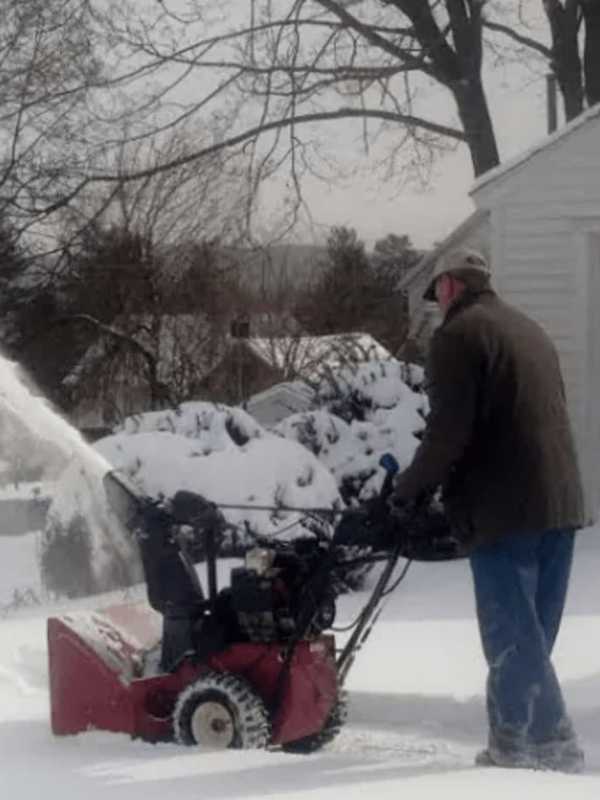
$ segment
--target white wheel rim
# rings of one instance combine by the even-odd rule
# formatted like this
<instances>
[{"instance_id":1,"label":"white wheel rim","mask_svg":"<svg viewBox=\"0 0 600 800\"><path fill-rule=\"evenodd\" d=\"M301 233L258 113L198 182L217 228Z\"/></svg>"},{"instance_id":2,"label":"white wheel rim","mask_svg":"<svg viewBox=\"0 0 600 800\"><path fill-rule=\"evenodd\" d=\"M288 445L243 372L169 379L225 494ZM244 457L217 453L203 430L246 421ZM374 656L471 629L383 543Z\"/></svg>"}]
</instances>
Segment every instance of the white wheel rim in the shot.
<instances>
[{"instance_id":1,"label":"white wheel rim","mask_svg":"<svg viewBox=\"0 0 600 800\"><path fill-rule=\"evenodd\" d=\"M234 722L232 716L225 706L218 702L207 701L199 704L193 713L190 723L191 731L196 742L200 745L216 749L225 749L231 746L235 735Z\"/></svg>"}]
</instances>

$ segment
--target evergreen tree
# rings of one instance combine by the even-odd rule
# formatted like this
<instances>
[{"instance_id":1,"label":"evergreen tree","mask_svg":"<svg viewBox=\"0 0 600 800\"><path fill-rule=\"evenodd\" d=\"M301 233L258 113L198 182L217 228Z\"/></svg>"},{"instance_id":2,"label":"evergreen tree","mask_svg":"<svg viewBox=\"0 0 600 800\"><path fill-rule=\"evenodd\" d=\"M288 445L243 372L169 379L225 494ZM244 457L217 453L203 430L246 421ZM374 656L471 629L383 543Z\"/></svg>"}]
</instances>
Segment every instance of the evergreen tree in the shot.
<instances>
[{"instance_id":1,"label":"evergreen tree","mask_svg":"<svg viewBox=\"0 0 600 800\"><path fill-rule=\"evenodd\" d=\"M316 334L328 334L349 332L359 330L371 313L374 299L374 272L366 252L364 243L358 239L355 229L343 227L333 227L327 241L327 250L325 258L317 264L318 273L316 279L300 306L298 313L303 324L310 331Z\"/></svg>"},{"instance_id":2,"label":"evergreen tree","mask_svg":"<svg viewBox=\"0 0 600 800\"><path fill-rule=\"evenodd\" d=\"M376 243L374 253L370 257L354 229L343 227L333 227L328 238L326 256L317 265L318 271L314 282L297 307L296 314L303 327L311 333L320 335L363 331L371 334L394 353L398 352L406 337L408 322L405 298L397 289L400 280L419 259L419 254L413 247L408 236L390 234Z\"/></svg>"}]
</instances>

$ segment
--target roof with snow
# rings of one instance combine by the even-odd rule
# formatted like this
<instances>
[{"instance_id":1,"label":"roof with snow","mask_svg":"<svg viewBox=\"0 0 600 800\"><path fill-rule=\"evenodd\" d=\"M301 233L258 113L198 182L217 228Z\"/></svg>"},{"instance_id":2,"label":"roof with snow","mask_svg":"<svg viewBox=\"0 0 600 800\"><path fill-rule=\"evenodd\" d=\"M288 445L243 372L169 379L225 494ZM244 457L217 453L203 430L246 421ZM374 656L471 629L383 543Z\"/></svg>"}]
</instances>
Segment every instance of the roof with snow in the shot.
<instances>
[{"instance_id":1,"label":"roof with snow","mask_svg":"<svg viewBox=\"0 0 600 800\"><path fill-rule=\"evenodd\" d=\"M388 360L392 357L389 351L368 333L352 332L352 333L317 336L276 337L270 338L249 337L247 344L254 354L279 371L287 378L301 374L305 378L309 380L316 378L322 373L323 367L335 370L346 364L374 360Z\"/></svg>"},{"instance_id":2,"label":"roof with snow","mask_svg":"<svg viewBox=\"0 0 600 800\"><path fill-rule=\"evenodd\" d=\"M296 381L278 383L250 397L245 404L246 410L263 425L272 426L291 414L307 410L312 407L315 397L315 391L303 381Z\"/></svg>"},{"instance_id":3,"label":"roof with snow","mask_svg":"<svg viewBox=\"0 0 600 800\"><path fill-rule=\"evenodd\" d=\"M252 395L245 405L250 406L252 403L266 401L275 396L289 395L291 397L298 398L310 404L314 398L314 392L312 388L302 381L298 381L284 382L272 385L265 390Z\"/></svg>"},{"instance_id":4,"label":"roof with snow","mask_svg":"<svg viewBox=\"0 0 600 800\"><path fill-rule=\"evenodd\" d=\"M430 273L439 257L450 248L457 245L489 216L489 211L479 209L474 212L456 228L441 242L424 256L399 282L394 289L398 292L405 291L417 282L429 282L423 277Z\"/></svg>"},{"instance_id":5,"label":"roof with snow","mask_svg":"<svg viewBox=\"0 0 600 800\"><path fill-rule=\"evenodd\" d=\"M532 147L513 158L482 175L472 186L469 194L474 194L483 187L503 177L529 161L539 153L562 141L593 120L600 120L600 104L597 104L565 126L543 139ZM417 265L405 275L396 287L396 291L404 291L426 274L431 271L438 258L451 247L460 245L465 238L489 217L489 209L477 209L455 229L439 244L425 255Z\"/></svg>"},{"instance_id":6,"label":"roof with snow","mask_svg":"<svg viewBox=\"0 0 600 800\"><path fill-rule=\"evenodd\" d=\"M206 315L201 313L185 314L163 314L157 317L149 314L132 315L118 319L113 326L106 326L98 331L96 341L89 346L79 361L63 380L64 385L74 385L85 375L93 370L109 356L115 337L122 340L127 339L138 344L156 358L159 380L169 381L170 371L174 366L180 366L182 360L193 362L199 373L208 372L222 354L221 337L216 336ZM134 347L131 351L134 355L139 356L138 350ZM115 332L114 336L110 334L111 329Z\"/></svg>"},{"instance_id":7,"label":"roof with snow","mask_svg":"<svg viewBox=\"0 0 600 800\"><path fill-rule=\"evenodd\" d=\"M530 148L485 173L478 178L471 189L470 194L475 194L482 188L508 174L533 158L539 153L561 142L582 127L600 119L600 102L558 130L546 137Z\"/></svg>"}]
</instances>

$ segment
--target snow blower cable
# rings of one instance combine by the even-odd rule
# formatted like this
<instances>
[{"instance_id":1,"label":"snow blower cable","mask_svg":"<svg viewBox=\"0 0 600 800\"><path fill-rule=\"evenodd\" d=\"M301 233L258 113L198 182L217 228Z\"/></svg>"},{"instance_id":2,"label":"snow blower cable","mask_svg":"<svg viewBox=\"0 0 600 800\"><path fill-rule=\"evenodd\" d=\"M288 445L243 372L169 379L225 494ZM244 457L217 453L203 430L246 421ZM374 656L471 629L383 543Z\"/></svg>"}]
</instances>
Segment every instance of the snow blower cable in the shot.
<instances>
[{"instance_id":1,"label":"snow blower cable","mask_svg":"<svg viewBox=\"0 0 600 800\"><path fill-rule=\"evenodd\" d=\"M300 518L296 520L282 528L278 529L274 532L270 538L277 538L284 534L290 530L302 524L304 518L300 516ZM256 540L260 540L260 536L250 532L250 535ZM240 525L233 525L237 530L241 531L242 529ZM245 534L248 532L244 530Z\"/></svg>"},{"instance_id":2,"label":"snow blower cable","mask_svg":"<svg viewBox=\"0 0 600 800\"><path fill-rule=\"evenodd\" d=\"M349 631L355 628L360 622L365 612L363 608L359 613L357 617L349 624L345 626L332 626L331 630L337 633L344 633Z\"/></svg>"},{"instance_id":3,"label":"snow blower cable","mask_svg":"<svg viewBox=\"0 0 600 800\"><path fill-rule=\"evenodd\" d=\"M409 559L406 563L401 572L399 576L393 584L382 593L382 599L394 592L397 587L402 581L405 577L413 561Z\"/></svg>"},{"instance_id":4,"label":"snow blower cable","mask_svg":"<svg viewBox=\"0 0 600 800\"><path fill-rule=\"evenodd\" d=\"M404 579L413 561L408 560L401 572L399 576L391 586L384 591L381 595L382 600L390 595ZM342 633L347 632L355 628L360 622L363 617L366 613L366 609L363 608L358 615L349 625L340 627L332 626L331 630L337 633ZM381 607L377 615L382 611Z\"/></svg>"},{"instance_id":5,"label":"snow blower cable","mask_svg":"<svg viewBox=\"0 0 600 800\"><path fill-rule=\"evenodd\" d=\"M256 511L275 512L288 512L299 513L305 515L312 515L310 514L333 516L342 512L340 510L329 508L304 508L281 505L274 506L264 505L242 504L212 503L216 508L228 510Z\"/></svg>"},{"instance_id":6,"label":"snow blower cable","mask_svg":"<svg viewBox=\"0 0 600 800\"><path fill-rule=\"evenodd\" d=\"M299 518L281 528L277 529L269 538L274 539L278 538L290 530L303 524L306 519L316 519L309 513L304 513ZM258 542L263 538L259 535L237 523L228 523L227 527L241 533L245 533Z\"/></svg>"}]
</instances>

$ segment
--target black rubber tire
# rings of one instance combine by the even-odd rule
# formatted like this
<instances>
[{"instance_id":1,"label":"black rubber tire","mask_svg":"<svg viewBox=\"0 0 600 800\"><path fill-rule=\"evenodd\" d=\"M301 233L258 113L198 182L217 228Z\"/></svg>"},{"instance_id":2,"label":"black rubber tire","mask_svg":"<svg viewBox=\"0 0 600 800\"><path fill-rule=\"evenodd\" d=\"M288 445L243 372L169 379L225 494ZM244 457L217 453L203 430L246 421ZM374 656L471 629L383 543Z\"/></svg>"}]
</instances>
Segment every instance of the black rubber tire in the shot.
<instances>
[{"instance_id":1,"label":"black rubber tire","mask_svg":"<svg viewBox=\"0 0 600 800\"><path fill-rule=\"evenodd\" d=\"M281 746L283 751L290 753L306 755L316 752L334 740L347 720L347 693L342 690L339 693L334 706L325 722L324 726L319 732L297 740L285 743Z\"/></svg>"},{"instance_id":2,"label":"black rubber tire","mask_svg":"<svg viewBox=\"0 0 600 800\"><path fill-rule=\"evenodd\" d=\"M233 728L230 742L224 747L238 749L265 749L270 742L271 734L269 715L263 702L245 679L230 673L212 671L205 674L180 693L173 712L173 730L176 741L187 746L216 746L211 741L199 741L193 730L193 718L200 706L205 703L215 704L221 707L223 716L227 716Z\"/></svg>"}]
</instances>

